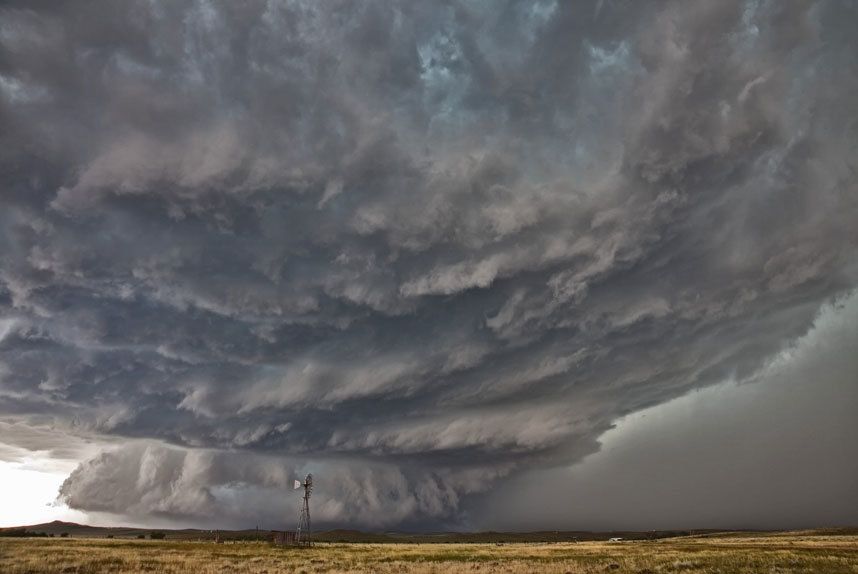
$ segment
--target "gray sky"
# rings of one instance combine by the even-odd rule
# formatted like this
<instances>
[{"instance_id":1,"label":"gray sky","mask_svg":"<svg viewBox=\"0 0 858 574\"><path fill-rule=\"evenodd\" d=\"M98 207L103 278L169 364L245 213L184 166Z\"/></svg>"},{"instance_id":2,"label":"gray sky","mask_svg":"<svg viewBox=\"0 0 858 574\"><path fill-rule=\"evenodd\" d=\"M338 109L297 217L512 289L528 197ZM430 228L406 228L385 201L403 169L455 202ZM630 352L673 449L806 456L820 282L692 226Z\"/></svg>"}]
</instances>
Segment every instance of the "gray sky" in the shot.
<instances>
[{"instance_id":1,"label":"gray sky","mask_svg":"<svg viewBox=\"0 0 858 574\"><path fill-rule=\"evenodd\" d=\"M58 499L95 522L290 527L296 502L284 489L309 470L317 476L314 514L320 524L372 528L544 528L783 527L856 523L856 378L858 258L858 37L858 7L847 1L599 2L83 2L5 2L0 16L0 462L67 471Z\"/></svg>"}]
</instances>

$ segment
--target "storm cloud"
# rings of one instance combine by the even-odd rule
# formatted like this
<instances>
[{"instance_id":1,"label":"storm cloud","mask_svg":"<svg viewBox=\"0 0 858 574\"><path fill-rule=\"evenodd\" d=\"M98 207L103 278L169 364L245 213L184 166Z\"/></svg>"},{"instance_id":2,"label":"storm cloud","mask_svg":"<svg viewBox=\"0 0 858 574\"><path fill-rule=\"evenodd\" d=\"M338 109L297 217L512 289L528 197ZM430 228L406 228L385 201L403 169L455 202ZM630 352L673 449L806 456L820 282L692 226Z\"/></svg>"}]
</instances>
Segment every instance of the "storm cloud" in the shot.
<instances>
[{"instance_id":1,"label":"storm cloud","mask_svg":"<svg viewBox=\"0 0 858 574\"><path fill-rule=\"evenodd\" d=\"M520 473L486 497L474 514L482 524L497 528L687 529L710 528L802 529L813 525L854 525L858 506L858 459L854 442L858 434L858 354L858 292L822 310L809 333L778 355L749 380L716 385L626 417L600 439L600 451L570 467L542 468Z\"/></svg>"},{"instance_id":2,"label":"storm cloud","mask_svg":"<svg viewBox=\"0 0 858 574\"><path fill-rule=\"evenodd\" d=\"M0 426L3 444L33 450L57 449L56 436L104 443L104 451L82 463L61 488L62 499L81 510L204 521L214 516L238 524L293 507L271 502L297 474L316 473L321 522L379 527L469 525L478 499L525 470L571 465L599 449L599 438L622 417L726 380L754 381L778 354L807 332L820 309L858 286L858 62L858 9L848 1L598 2L81 2L6 2L0 9Z\"/></svg>"}]
</instances>

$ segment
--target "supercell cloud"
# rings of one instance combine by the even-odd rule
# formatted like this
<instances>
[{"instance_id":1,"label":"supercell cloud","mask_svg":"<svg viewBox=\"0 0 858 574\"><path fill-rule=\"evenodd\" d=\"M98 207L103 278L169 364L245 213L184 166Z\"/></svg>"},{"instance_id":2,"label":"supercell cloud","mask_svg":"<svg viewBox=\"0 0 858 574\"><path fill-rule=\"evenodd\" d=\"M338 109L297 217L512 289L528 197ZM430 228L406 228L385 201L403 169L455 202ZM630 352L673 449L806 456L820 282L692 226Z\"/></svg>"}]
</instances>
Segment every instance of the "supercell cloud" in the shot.
<instances>
[{"instance_id":1,"label":"supercell cloud","mask_svg":"<svg viewBox=\"0 0 858 574\"><path fill-rule=\"evenodd\" d=\"M83 2L5 2L0 11L0 438L8 448L67 452L82 441L104 445L102 452L81 462L60 490L70 507L131 517L251 526L261 518L280 528L295 506L283 492L297 474L317 473L319 522L370 527L429 527L471 524L480 500L523 471L571 466L600 448L598 438L622 417L718 382L756 380L772 359L810 329L818 311L858 287L858 46L856 5L846 1L599 2Z\"/></svg>"}]
</instances>

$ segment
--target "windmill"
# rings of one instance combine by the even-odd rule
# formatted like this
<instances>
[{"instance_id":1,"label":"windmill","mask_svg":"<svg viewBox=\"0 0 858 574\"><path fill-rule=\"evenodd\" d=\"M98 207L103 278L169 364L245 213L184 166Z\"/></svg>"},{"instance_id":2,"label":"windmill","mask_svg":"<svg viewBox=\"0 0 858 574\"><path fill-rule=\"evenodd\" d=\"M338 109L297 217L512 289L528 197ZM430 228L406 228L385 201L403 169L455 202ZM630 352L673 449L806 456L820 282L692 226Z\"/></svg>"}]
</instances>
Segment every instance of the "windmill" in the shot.
<instances>
[{"instance_id":1,"label":"windmill","mask_svg":"<svg viewBox=\"0 0 858 574\"><path fill-rule=\"evenodd\" d=\"M309 505L309 501L313 486L312 475L308 474L303 483L298 480L294 480L294 490L304 487L304 493L302 507L299 517L295 540L296 544L311 546L311 525Z\"/></svg>"}]
</instances>

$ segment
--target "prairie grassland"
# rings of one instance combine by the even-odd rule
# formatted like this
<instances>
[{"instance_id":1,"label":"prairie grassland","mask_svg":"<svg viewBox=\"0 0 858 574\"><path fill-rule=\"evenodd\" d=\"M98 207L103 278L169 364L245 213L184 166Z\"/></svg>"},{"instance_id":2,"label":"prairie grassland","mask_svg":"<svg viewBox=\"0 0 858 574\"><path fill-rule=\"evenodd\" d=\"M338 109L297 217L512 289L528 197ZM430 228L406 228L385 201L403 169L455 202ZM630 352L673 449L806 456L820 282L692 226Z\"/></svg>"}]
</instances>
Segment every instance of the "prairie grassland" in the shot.
<instances>
[{"instance_id":1,"label":"prairie grassland","mask_svg":"<svg viewBox=\"0 0 858 574\"><path fill-rule=\"evenodd\" d=\"M666 573L858 573L858 535L830 536L791 534L759 536L694 537L619 543L589 542L578 543L494 544L321 544L309 549L272 546L266 543L215 544L210 542L88 539L0 539L0 571L4 574L36 574L47 573L76 574L113 573L193 574L356 573L436 573L440 574L509 573L587 574L604 572L645 574Z\"/></svg>"}]
</instances>

